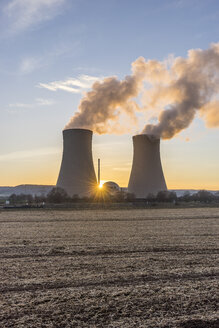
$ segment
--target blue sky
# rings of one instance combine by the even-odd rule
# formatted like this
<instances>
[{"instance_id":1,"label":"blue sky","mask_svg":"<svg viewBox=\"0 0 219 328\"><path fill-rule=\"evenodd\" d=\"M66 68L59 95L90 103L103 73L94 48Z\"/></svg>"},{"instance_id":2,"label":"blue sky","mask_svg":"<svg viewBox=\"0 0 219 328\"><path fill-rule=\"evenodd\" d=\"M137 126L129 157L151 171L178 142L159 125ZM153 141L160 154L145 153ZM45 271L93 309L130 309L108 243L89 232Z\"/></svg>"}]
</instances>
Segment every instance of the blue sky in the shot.
<instances>
[{"instance_id":1,"label":"blue sky","mask_svg":"<svg viewBox=\"0 0 219 328\"><path fill-rule=\"evenodd\" d=\"M24 183L55 184L59 170L62 152L62 130L77 109L80 100L95 79L115 75L121 78L130 73L132 62L140 56L150 59L163 60L170 55L186 57L188 49L207 49L212 42L218 42L219 28L219 2L215 0L156 0L150 1L144 0L91 0L1 0L0 5L0 82L1 89L0 106L0 185L14 185ZM207 129L202 121L197 118L190 127L171 140L162 142L161 148L164 171L169 188L202 188L219 189L219 155L215 147L219 142L219 129ZM132 159L132 146L131 135L108 135L94 136L94 159L96 164L97 158L102 157L102 180L114 180L123 186L127 186Z\"/></svg>"}]
</instances>

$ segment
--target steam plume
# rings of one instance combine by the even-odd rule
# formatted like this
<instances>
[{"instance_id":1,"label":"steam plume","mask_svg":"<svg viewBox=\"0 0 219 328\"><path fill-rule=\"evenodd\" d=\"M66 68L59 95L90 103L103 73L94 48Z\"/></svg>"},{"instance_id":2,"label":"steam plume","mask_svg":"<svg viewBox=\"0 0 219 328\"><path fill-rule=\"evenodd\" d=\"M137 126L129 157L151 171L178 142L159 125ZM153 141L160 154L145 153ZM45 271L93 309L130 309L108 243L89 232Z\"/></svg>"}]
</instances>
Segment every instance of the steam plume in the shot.
<instances>
[{"instance_id":1,"label":"steam plume","mask_svg":"<svg viewBox=\"0 0 219 328\"><path fill-rule=\"evenodd\" d=\"M217 95L219 88L219 43L215 43L208 50L190 50L186 59L179 57L168 60L161 61L151 60L146 61L143 57L138 58L132 65L132 74L121 81L114 77L105 78L102 82L95 82L91 91L86 94L79 104L79 110L71 119L65 128L88 128L99 134L106 133L123 133L128 131L137 121L136 112L141 111L147 113L149 109L153 111L153 117L156 116L158 123L154 125L148 123L142 132L159 136L164 139L169 139L181 131L189 126L198 112L209 127L219 127L219 102ZM125 124L121 125L120 119L124 114L130 118L131 124ZM132 99L140 96L143 90L142 103L141 107ZM148 84L143 91L144 82Z\"/></svg>"},{"instance_id":2,"label":"steam plume","mask_svg":"<svg viewBox=\"0 0 219 328\"><path fill-rule=\"evenodd\" d=\"M136 118L135 113L139 106L131 99L138 96L142 85L143 77L144 77L140 69L144 61L144 58L138 58L132 65L132 75L126 77L123 81L119 81L116 77L105 78L102 82L96 82L94 83L91 91L86 94L79 104L79 111L71 119L65 128L88 128L100 134L109 132L114 133L119 131L124 132L124 130L119 123L119 119L122 114L126 114L130 117L132 122L136 123Z\"/></svg>"},{"instance_id":3,"label":"steam plume","mask_svg":"<svg viewBox=\"0 0 219 328\"><path fill-rule=\"evenodd\" d=\"M164 139L169 139L182 130L188 127L193 120L197 112L200 111L200 115L204 118L209 127L219 127L219 102L214 99L219 89L219 43L212 45L208 50L189 50L187 59L180 58L176 58L173 62L170 69L166 69L167 81L163 81L161 77L159 80L151 79L152 89L147 92L150 97L150 101L154 106L163 101L163 105L168 107L160 112L157 125L147 125L142 132L160 136Z\"/></svg>"}]
</instances>

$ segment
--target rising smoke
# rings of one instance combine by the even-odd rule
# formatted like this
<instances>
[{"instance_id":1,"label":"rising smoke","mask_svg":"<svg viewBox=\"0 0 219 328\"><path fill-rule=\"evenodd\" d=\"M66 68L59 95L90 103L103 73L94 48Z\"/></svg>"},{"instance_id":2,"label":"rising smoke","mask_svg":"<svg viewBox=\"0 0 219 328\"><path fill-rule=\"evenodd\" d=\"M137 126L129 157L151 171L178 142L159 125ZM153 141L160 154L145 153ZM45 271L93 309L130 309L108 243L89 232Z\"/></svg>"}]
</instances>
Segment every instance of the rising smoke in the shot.
<instances>
[{"instance_id":1,"label":"rising smoke","mask_svg":"<svg viewBox=\"0 0 219 328\"><path fill-rule=\"evenodd\" d=\"M141 67L144 63L143 58L138 58L132 65L133 74L126 77L123 81L119 81L116 77L105 78L102 82L95 82L92 87L91 91L86 93L85 97L81 101L79 105L79 111L71 119L65 128L88 128L100 134L105 133L117 133L120 131L122 134L129 127L124 127L119 124L119 119L122 114L128 115L131 119L132 123L136 123L136 111L138 108L138 104L132 99L138 96L141 89L144 76L141 70Z\"/></svg>"},{"instance_id":2,"label":"rising smoke","mask_svg":"<svg viewBox=\"0 0 219 328\"><path fill-rule=\"evenodd\" d=\"M219 84L219 43L215 43L208 50L190 50L186 59L179 57L168 60L161 61L151 60L146 61L143 57L138 58L132 65L132 75L128 76L121 82L115 77L106 78L101 82L95 82L91 91L86 94L79 104L79 110L71 119L66 128L88 128L98 133L118 133L118 130L123 133L129 131L130 125L122 126L118 124L121 115L126 114L131 118L132 124L137 122L136 112L140 111L145 112L152 109L153 115L157 117L157 124L146 124L142 133L152 134L160 137L164 139L169 139L190 125L197 113L204 119L208 127L219 127L219 102L218 98ZM140 107L133 99L141 95L142 104Z\"/></svg>"}]
</instances>

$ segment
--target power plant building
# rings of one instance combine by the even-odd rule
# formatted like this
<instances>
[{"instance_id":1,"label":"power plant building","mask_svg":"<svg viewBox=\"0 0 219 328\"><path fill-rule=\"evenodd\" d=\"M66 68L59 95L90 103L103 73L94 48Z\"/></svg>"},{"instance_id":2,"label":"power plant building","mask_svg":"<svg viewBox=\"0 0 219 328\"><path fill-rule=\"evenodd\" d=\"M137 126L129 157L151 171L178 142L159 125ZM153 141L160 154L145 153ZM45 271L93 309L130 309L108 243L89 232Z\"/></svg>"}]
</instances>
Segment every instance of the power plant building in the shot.
<instances>
[{"instance_id":1,"label":"power plant building","mask_svg":"<svg viewBox=\"0 0 219 328\"><path fill-rule=\"evenodd\" d=\"M93 163L92 150L92 137L93 133L91 130L83 129L67 129L63 131L63 153L61 166L59 175L56 186L64 189L67 193L71 197L75 195L82 197L91 195L97 186L97 182Z\"/></svg>"},{"instance_id":2,"label":"power plant building","mask_svg":"<svg viewBox=\"0 0 219 328\"><path fill-rule=\"evenodd\" d=\"M134 149L133 158L132 168L129 181L128 190L129 193L134 193L137 198L146 198L150 194L156 195L160 191L166 191L167 188L163 172L162 167L160 156L160 139L154 136L150 135L143 134L139 135L133 136L133 145Z\"/></svg>"}]
</instances>

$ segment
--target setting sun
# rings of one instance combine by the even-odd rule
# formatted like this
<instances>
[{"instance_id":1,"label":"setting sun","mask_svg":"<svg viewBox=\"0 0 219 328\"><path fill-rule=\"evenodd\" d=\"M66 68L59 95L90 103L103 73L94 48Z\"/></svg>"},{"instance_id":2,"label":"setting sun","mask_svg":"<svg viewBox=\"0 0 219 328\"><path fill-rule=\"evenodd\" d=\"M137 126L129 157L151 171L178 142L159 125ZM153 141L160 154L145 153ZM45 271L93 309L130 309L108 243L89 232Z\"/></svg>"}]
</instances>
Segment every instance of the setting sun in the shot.
<instances>
[{"instance_id":1,"label":"setting sun","mask_svg":"<svg viewBox=\"0 0 219 328\"><path fill-rule=\"evenodd\" d=\"M106 181L104 180L100 180L99 187L98 185L99 189L101 189Z\"/></svg>"}]
</instances>

